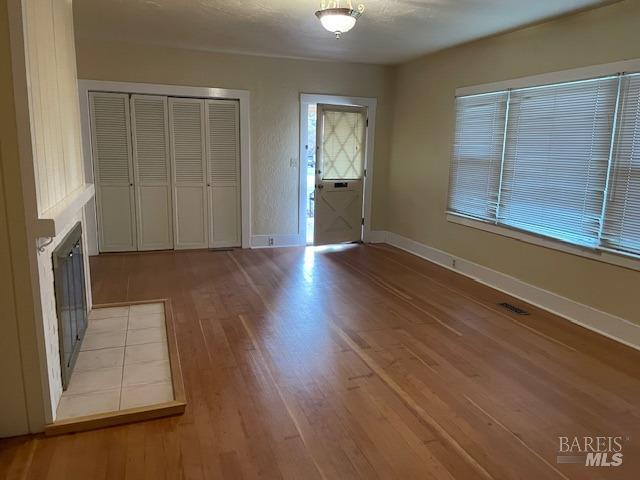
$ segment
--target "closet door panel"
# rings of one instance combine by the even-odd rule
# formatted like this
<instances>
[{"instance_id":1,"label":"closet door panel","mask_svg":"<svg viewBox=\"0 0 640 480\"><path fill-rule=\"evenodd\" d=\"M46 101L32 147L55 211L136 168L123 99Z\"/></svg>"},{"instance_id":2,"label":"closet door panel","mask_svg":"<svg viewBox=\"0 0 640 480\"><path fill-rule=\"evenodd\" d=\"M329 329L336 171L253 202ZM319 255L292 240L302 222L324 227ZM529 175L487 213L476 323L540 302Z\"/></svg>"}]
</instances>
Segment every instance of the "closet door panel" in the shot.
<instances>
[{"instance_id":1,"label":"closet door panel","mask_svg":"<svg viewBox=\"0 0 640 480\"><path fill-rule=\"evenodd\" d=\"M205 129L204 106L204 100L181 98L169 98L169 105L173 182L174 242L176 249L199 248L208 248L208 209L206 183Z\"/></svg>"},{"instance_id":2,"label":"closet door panel","mask_svg":"<svg viewBox=\"0 0 640 480\"><path fill-rule=\"evenodd\" d=\"M142 241L139 246L139 250L148 250L173 249L173 234L171 217L172 210L170 190L168 186L147 186L149 185L137 189L138 208L140 212L140 216L138 226Z\"/></svg>"},{"instance_id":3,"label":"closet door panel","mask_svg":"<svg viewBox=\"0 0 640 480\"><path fill-rule=\"evenodd\" d=\"M171 184L171 173L169 149L169 137L167 119L167 98L162 96L144 95L131 95L131 116L133 152L133 161L135 180L138 250L149 250L172 249L174 245L173 238L173 222Z\"/></svg>"},{"instance_id":4,"label":"closet door panel","mask_svg":"<svg viewBox=\"0 0 640 480\"><path fill-rule=\"evenodd\" d=\"M97 205L99 210L98 218L99 240L99 252L132 251L137 251L134 201L132 189L129 185L125 186L104 185L97 188L99 201Z\"/></svg>"},{"instance_id":5,"label":"closet door panel","mask_svg":"<svg viewBox=\"0 0 640 480\"><path fill-rule=\"evenodd\" d=\"M209 246L213 248L236 247L241 245L240 176L239 119L239 102L232 100L208 100L206 104L207 108L207 162L209 190L209 215L210 221Z\"/></svg>"},{"instance_id":6,"label":"closet door panel","mask_svg":"<svg viewBox=\"0 0 640 480\"><path fill-rule=\"evenodd\" d=\"M129 94L120 94L96 92L89 92L89 99L91 118L92 149L96 194L96 202L99 252L132 251L137 249L135 207L129 113Z\"/></svg>"},{"instance_id":7,"label":"closet door panel","mask_svg":"<svg viewBox=\"0 0 640 480\"><path fill-rule=\"evenodd\" d=\"M240 246L239 218L240 216L238 196L239 197L238 187L232 186L218 186L211 189L210 201L211 203L210 209L214 212L212 230L213 240L211 248L217 248L236 247Z\"/></svg>"},{"instance_id":8,"label":"closet door panel","mask_svg":"<svg viewBox=\"0 0 640 480\"><path fill-rule=\"evenodd\" d=\"M197 248L207 248L208 244L208 236L206 219L208 208L206 200L206 193L203 187L182 186L176 187L175 208L179 213L176 219L175 243L176 249Z\"/></svg>"}]
</instances>

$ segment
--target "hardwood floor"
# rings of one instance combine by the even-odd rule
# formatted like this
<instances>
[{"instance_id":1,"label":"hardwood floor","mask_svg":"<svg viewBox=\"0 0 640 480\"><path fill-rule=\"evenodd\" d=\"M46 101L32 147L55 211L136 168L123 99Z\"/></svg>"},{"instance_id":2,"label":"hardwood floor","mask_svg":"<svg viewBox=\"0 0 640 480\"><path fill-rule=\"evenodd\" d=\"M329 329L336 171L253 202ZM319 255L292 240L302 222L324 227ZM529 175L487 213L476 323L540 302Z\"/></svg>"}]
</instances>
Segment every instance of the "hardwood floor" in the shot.
<instances>
[{"instance_id":1,"label":"hardwood floor","mask_svg":"<svg viewBox=\"0 0 640 480\"><path fill-rule=\"evenodd\" d=\"M184 416L58 437L23 437L0 442L0 478L101 479L145 478L308 479L390 478L399 479L548 479L640 479L640 353L426 261L387 246L352 246L339 248L176 252L99 256L91 260L94 302L103 303L168 297L172 303L188 404ZM556 463L560 436L623 436L624 459L621 467L594 467ZM495 305L507 300L532 312L519 317Z\"/></svg>"}]
</instances>

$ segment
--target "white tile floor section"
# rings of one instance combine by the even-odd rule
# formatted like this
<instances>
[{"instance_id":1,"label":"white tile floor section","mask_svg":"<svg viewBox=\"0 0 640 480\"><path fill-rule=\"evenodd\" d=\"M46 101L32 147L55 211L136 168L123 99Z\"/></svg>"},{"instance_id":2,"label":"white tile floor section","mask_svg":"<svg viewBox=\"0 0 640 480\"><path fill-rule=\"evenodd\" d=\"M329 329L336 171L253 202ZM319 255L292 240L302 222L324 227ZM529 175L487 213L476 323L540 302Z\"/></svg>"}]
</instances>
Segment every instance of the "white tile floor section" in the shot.
<instances>
[{"instance_id":1,"label":"white tile floor section","mask_svg":"<svg viewBox=\"0 0 640 480\"><path fill-rule=\"evenodd\" d=\"M94 309L89 315L89 324L67 389L63 394L57 410L57 421L82 416L115 411L167 402L174 399L165 328L164 307L163 303L154 303L119 307Z\"/></svg>"}]
</instances>

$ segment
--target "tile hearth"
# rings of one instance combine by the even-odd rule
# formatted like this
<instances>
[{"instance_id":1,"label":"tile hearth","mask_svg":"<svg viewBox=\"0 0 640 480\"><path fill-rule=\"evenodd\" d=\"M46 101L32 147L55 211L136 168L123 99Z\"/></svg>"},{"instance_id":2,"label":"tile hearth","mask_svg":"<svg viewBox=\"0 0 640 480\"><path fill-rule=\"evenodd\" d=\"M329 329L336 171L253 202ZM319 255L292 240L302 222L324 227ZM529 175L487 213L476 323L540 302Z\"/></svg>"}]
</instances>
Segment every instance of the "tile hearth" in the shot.
<instances>
[{"instance_id":1,"label":"tile hearth","mask_svg":"<svg viewBox=\"0 0 640 480\"><path fill-rule=\"evenodd\" d=\"M88 327L67 389L63 394L58 406L56 421L159 404L174 400L163 303L149 303L136 305L95 309L90 312Z\"/></svg>"}]
</instances>

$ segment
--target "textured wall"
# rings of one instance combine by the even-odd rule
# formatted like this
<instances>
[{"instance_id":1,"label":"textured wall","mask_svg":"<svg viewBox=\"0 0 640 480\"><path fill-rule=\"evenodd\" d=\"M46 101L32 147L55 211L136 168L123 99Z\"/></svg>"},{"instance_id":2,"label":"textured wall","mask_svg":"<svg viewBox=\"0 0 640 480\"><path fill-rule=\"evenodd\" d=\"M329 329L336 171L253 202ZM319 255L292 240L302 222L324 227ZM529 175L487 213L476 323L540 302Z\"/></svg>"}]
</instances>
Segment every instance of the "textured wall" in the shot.
<instances>
[{"instance_id":1,"label":"textured wall","mask_svg":"<svg viewBox=\"0 0 640 480\"><path fill-rule=\"evenodd\" d=\"M459 87L640 57L640 37L638 26L640 15L640 1L631 0L440 52L398 67L394 113L394 131L389 177L388 229L423 243L496 270L577 301L640 323L640 306L637 295L640 284L640 272L614 266L577 256L528 244L475 229L447 222L445 217L449 166L454 127L454 90Z\"/></svg>"},{"instance_id":2,"label":"textured wall","mask_svg":"<svg viewBox=\"0 0 640 480\"><path fill-rule=\"evenodd\" d=\"M77 33L85 37L204 50L239 52L259 55L296 57L381 64L392 64L485 36L577 9L599 4L604 0L488 0L366 0L364 17L342 42L333 41L312 13L320 6L320 0L234 0L230 1L140 0L80 0L75 7L79 20Z\"/></svg>"},{"instance_id":3,"label":"textured wall","mask_svg":"<svg viewBox=\"0 0 640 480\"><path fill-rule=\"evenodd\" d=\"M298 229L298 164L291 165L291 158L297 162L299 154L299 93L319 93L373 97L378 97L378 118L375 149L376 165L373 207L373 227L381 228L384 222L382 200L385 187L391 111L390 98L393 72L389 68L367 65L323 62L224 54L125 44L95 42L83 39L76 44L79 78L87 79L214 87L249 90L251 95L252 199L252 234L295 234Z\"/></svg>"}]
</instances>

